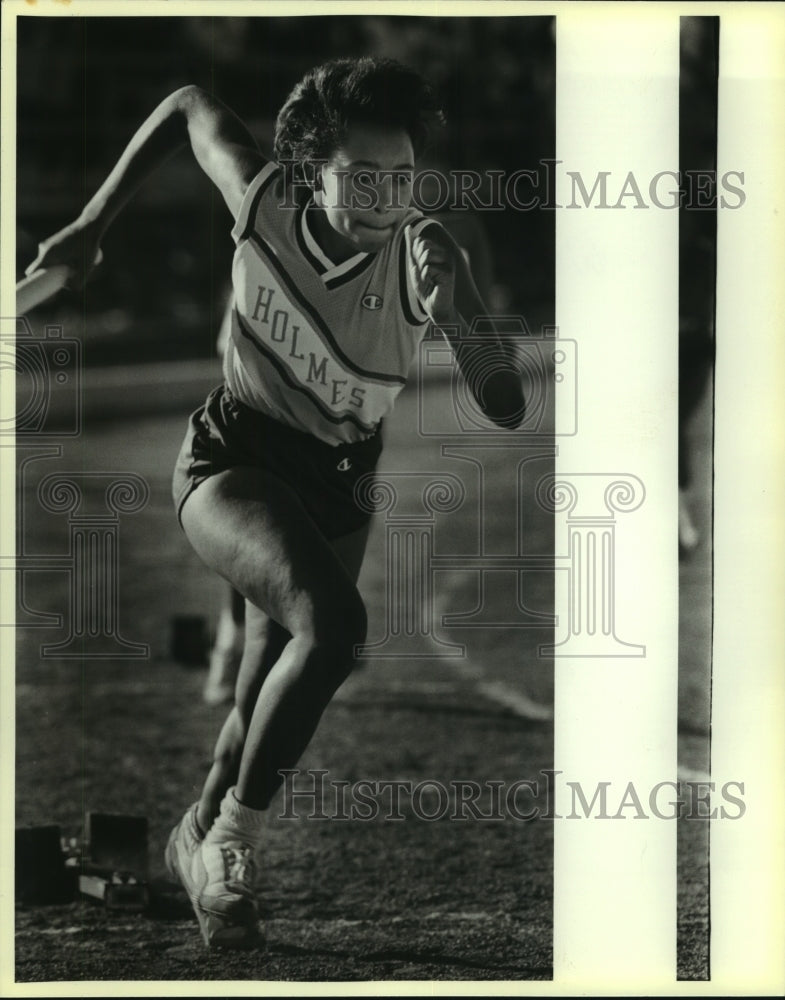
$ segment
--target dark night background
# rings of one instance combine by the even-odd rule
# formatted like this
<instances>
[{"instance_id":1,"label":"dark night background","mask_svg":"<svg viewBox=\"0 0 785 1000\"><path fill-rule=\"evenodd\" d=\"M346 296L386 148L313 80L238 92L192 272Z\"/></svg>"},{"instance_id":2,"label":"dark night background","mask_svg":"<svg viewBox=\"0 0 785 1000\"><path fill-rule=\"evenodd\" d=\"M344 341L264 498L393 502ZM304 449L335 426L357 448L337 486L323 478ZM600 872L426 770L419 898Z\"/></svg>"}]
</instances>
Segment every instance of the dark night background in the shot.
<instances>
[{"instance_id":1,"label":"dark night background","mask_svg":"<svg viewBox=\"0 0 785 1000\"><path fill-rule=\"evenodd\" d=\"M539 160L555 156L555 42L553 18L443 18L340 16L273 18L20 18L18 40L18 275L35 255L36 243L74 219L108 173L134 131L165 96L186 83L196 83L225 101L248 125L265 153L271 154L273 119L292 87L308 69L328 58L372 53L397 58L423 73L433 83L449 121L423 165L481 170L536 169ZM66 292L40 312L84 339L86 364L212 356L224 304L232 253L231 220L222 200L185 150L155 174L113 224L103 242L105 261L83 296ZM479 230L490 252L486 285L487 302L496 313L523 313L535 333L541 323L554 323L554 212L545 210L519 211L483 212Z\"/></svg>"}]
</instances>

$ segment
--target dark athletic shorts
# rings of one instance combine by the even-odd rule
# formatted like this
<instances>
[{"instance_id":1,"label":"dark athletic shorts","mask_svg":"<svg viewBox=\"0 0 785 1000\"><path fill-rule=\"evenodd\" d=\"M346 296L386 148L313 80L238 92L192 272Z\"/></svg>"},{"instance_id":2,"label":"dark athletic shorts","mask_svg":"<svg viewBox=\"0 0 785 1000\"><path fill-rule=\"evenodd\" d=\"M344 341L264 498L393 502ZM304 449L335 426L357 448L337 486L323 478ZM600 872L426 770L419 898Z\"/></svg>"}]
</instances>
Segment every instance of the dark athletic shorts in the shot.
<instances>
[{"instance_id":1,"label":"dark athletic shorts","mask_svg":"<svg viewBox=\"0 0 785 1000\"><path fill-rule=\"evenodd\" d=\"M184 503L193 490L208 477L235 466L253 466L273 473L293 489L311 517L327 539L334 539L353 532L366 524L371 514L357 504L354 495L355 485L362 475L374 472L382 449L381 430L369 439L357 443L332 446L310 435L287 426L239 402L226 386L220 386L209 394L204 405L191 415L186 435L176 463L172 487L174 500L179 521Z\"/></svg>"}]
</instances>

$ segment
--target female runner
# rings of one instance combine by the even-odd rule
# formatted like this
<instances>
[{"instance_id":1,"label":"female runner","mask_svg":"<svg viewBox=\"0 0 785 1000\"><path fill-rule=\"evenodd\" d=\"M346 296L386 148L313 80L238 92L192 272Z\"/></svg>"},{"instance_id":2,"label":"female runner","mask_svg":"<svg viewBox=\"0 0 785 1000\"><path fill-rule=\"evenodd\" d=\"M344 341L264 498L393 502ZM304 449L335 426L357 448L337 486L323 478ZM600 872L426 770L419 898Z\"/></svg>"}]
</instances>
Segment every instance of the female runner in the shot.
<instances>
[{"instance_id":1,"label":"female runner","mask_svg":"<svg viewBox=\"0 0 785 1000\"><path fill-rule=\"evenodd\" d=\"M166 851L167 866L189 893L207 946L246 947L257 941L258 921L253 869L265 812L282 781L279 770L293 767L305 749L328 702L350 672L366 633L366 611L356 586L368 536L369 514L354 502L355 483L375 469L382 446L380 425L406 381L407 372L428 323L438 325L452 345L460 368L485 414L499 426L516 427L524 413L520 380L506 345L493 333L482 343L463 341L469 323L485 311L461 252L443 228L409 206L415 161L439 112L425 81L393 60L340 59L312 70L297 84L277 117L273 162L262 156L247 128L223 104L196 86L182 88L164 100L140 128L109 175L75 222L44 242L28 271L59 263L72 265L75 286L84 282L108 226L147 175L185 143L225 200L234 220L233 323L224 361L224 382L192 416L175 471L173 489L180 524L199 557L246 598L246 640L232 709L221 730L202 793L172 832Z\"/></svg>"}]
</instances>

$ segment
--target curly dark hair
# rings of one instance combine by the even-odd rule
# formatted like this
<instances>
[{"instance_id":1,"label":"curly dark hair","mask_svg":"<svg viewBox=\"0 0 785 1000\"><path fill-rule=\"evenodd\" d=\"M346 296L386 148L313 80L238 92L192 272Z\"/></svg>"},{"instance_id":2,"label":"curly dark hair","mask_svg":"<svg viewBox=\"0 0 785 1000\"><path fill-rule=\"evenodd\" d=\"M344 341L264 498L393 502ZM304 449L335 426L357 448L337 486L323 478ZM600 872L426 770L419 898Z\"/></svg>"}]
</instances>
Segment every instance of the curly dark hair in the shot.
<instances>
[{"instance_id":1,"label":"curly dark hair","mask_svg":"<svg viewBox=\"0 0 785 1000\"><path fill-rule=\"evenodd\" d=\"M429 84L416 72L391 59L362 57L337 59L311 69L293 89L277 116L274 140L274 156L293 176L306 177L304 165L316 161L326 161L341 146L352 124L368 124L404 129L409 135L416 156L420 155L434 126L445 121Z\"/></svg>"}]
</instances>

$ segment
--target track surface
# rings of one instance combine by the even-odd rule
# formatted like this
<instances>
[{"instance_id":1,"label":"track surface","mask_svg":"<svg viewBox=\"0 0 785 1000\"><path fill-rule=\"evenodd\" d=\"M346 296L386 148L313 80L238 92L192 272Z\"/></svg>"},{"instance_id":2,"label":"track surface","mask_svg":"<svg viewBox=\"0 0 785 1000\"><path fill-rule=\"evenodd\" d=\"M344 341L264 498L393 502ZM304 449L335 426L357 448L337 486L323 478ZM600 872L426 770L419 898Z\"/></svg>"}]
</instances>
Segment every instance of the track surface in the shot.
<instances>
[{"instance_id":1,"label":"track surface","mask_svg":"<svg viewBox=\"0 0 785 1000\"><path fill-rule=\"evenodd\" d=\"M66 518L43 510L35 492L40 479L54 471L135 472L151 487L146 508L120 518L119 631L126 640L150 644L147 659L81 661L41 657L41 645L64 639L67 630L20 628L17 658L17 825L57 822L68 835L79 835L86 809L148 815L153 903L147 915L113 914L85 900L58 906L16 906L18 982L114 980L538 980L552 976L552 829L548 821L478 820L418 817L404 793L399 821L386 818L389 792L371 820L308 819L309 803L294 803L298 818L287 820L271 809L260 868L259 890L267 942L265 951L244 955L206 953L184 892L165 880L162 856L168 831L197 793L224 711L201 703L204 669L177 665L170 656L171 618L190 614L215 619L221 583L202 567L176 524L168 483L186 421L185 414L87 426L80 437L63 443L63 456L30 463L24 478L25 535L33 552L62 555L68 544ZM438 625L441 612L471 611L478 599L476 577L455 567L436 574L436 617L441 641L466 644L463 658L433 658L426 643L415 658L372 658L349 679L329 707L300 767L328 769L328 781L407 781L505 783L537 778L552 765L552 668L537 647L551 638L551 626L465 629ZM472 551L479 524L477 482L469 463L440 455L438 440L416 435L417 392L406 389L388 433L384 468L394 472L450 473L462 479L468 495L460 509L435 515L435 552L442 556ZM680 930L690 946L680 951L680 974L700 976L705 954L705 887L703 823L682 841ZM508 448L486 457L485 551L510 554L515 521ZM387 566L384 514L378 514L361 583L370 614L369 643L384 638ZM548 450L528 464L520 519L524 552L546 555L551 547L548 517L534 504L531 484L551 467ZM40 612L64 613L68 582L62 571L31 574L26 606ZM553 602L549 572L525 573L526 613L547 615ZM682 765L701 768L706 719L689 717L694 748L682 741ZM693 701L682 700L682 716L706 711L699 698L705 662L695 664ZM514 602L502 582L490 602L504 620ZM443 382L430 387L436 407L450 405L449 388ZM334 815L339 805L328 784L323 812ZM438 814L440 802L425 795L419 806ZM402 487L401 500L417 506L419 494Z\"/></svg>"}]
</instances>

